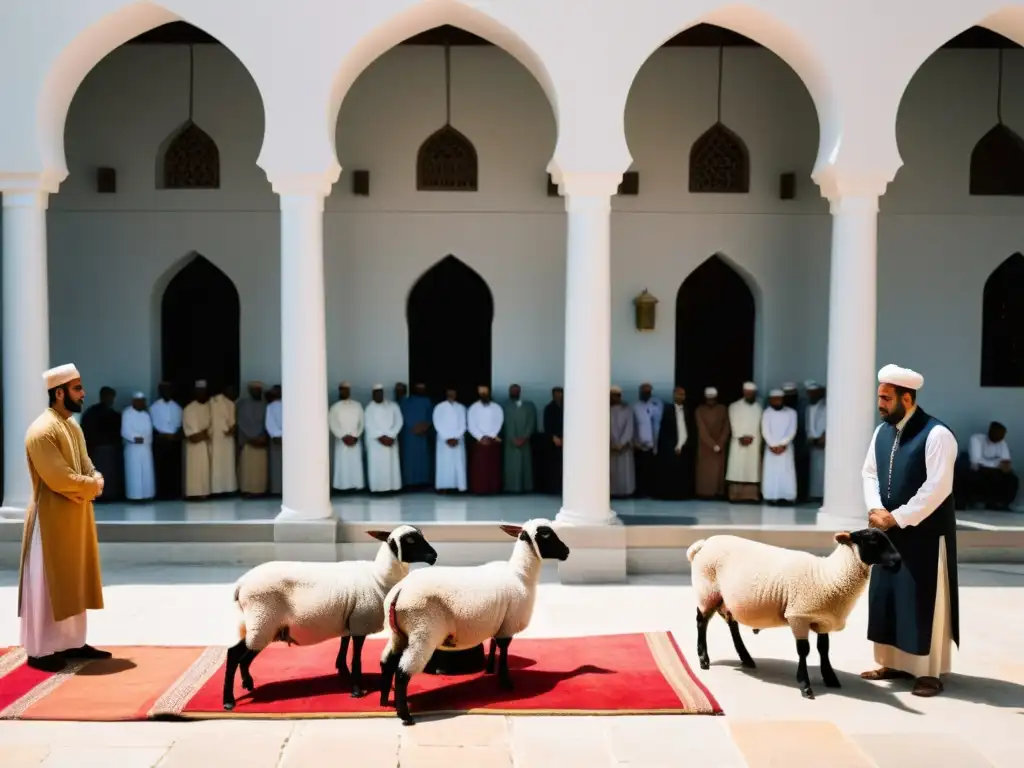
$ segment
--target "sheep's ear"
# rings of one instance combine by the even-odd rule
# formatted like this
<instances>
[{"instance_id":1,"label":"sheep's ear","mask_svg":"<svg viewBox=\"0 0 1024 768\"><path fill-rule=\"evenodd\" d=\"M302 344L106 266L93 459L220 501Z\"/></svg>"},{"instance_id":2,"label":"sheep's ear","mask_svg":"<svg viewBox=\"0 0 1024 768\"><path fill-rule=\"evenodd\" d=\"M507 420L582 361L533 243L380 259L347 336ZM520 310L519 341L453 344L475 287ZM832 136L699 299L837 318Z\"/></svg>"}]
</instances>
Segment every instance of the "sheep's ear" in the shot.
<instances>
[{"instance_id":1,"label":"sheep's ear","mask_svg":"<svg viewBox=\"0 0 1024 768\"><path fill-rule=\"evenodd\" d=\"M510 536L514 538L518 537L522 531L522 527L521 526L502 524L500 526L501 530Z\"/></svg>"},{"instance_id":2,"label":"sheep's ear","mask_svg":"<svg viewBox=\"0 0 1024 768\"><path fill-rule=\"evenodd\" d=\"M835 534L834 538L836 542L843 545L847 545L852 543L851 533L847 532L840 532Z\"/></svg>"},{"instance_id":3,"label":"sheep's ear","mask_svg":"<svg viewBox=\"0 0 1024 768\"><path fill-rule=\"evenodd\" d=\"M389 538L390 534L384 531L377 531L371 530L366 532L368 535L377 540L383 542L387 542Z\"/></svg>"}]
</instances>

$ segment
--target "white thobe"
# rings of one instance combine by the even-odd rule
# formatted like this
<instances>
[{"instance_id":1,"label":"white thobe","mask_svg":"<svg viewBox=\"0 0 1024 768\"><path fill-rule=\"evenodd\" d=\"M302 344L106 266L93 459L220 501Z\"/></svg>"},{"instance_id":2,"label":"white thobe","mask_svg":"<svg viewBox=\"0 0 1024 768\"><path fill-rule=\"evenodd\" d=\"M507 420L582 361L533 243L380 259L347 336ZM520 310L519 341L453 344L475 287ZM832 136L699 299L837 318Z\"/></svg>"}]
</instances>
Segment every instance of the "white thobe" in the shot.
<instances>
[{"instance_id":1,"label":"white thobe","mask_svg":"<svg viewBox=\"0 0 1024 768\"><path fill-rule=\"evenodd\" d=\"M819 499L824 497L825 456L825 448L809 444L809 481L808 494L811 498ZM826 434L826 423L827 409L826 402L823 398L816 403L807 406L806 415L806 432L808 441L815 440Z\"/></svg>"},{"instance_id":2,"label":"white thobe","mask_svg":"<svg viewBox=\"0 0 1024 768\"><path fill-rule=\"evenodd\" d=\"M874 642L874 657L878 665L905 672L915 677L938 677L951 671L953 650L950 593L945 536L940 536L937 571L936 596L929 653L925 656L908 653L894 646ZM955 437L948 428L938 425L931 429L926 440L926 479L912 498L904 505L889 512L900 528L918 525L936 510L953 491L954 468L959 449ZM874 432L862 470L865 503L869 512L874 509L884 509L880 494L875 447L875 443L881 424ZM896 427L900 432L916 409L911 410Z\"/></svg>"},{"instance_id":3,"label":"white thobe","mask_svg":"<svg viewBox=\"0 0 1024 768\"><path fill-rule=\"evenodd\" d=\"M363 446L359 440L363 433L364 412L361 404L350 398L333 403L329 411L329 428L335 440L334 456L333 487L339 490L358 490L365 488L363 460ZM348 446L342 440L347 436L355 437L357 441L354 445Z\"/></svg>"},{"instance_id":4,"label":"white thobe","mask_svg":"<svg viewBox=\"0 0 1024 768\"><path fill-rule=\"evenodd\" d=\"M155 474L153 452L153 425L149 412L129 406L122 411L121 426L121 436L124 442L124 476L126 497L131 500L151 499L155 496ZM142 438L143 442L137 443L135 438Z\"/></svg>"},{"instance_id":5,"label":"white thobe","mask_svg":"<svg viewBox=\"0 0 1024 768\"><path fill-rule=\"evenodd\" d=\"M41 657L62 651L82 647L86 642L87 616L85 611L58 622L54 622L52 605L44 566L41 534L37 514L33 526L29 550L24 567L22 586L22 597L20 635L20 641L29 657Z\"/></svg>"},{"instance_id":6,"label":"white thobe","mask_svg":"<svg viewBox=\"0 0 1024 768\"><path fill-rule=\"evenodd\" d=\"M283 435L283 403L281 399L268 403L265 414L265 428L270 438L281 438Z\"/></svg>"},{"instance_id":7,"label":"white thobe","mask_svg":"<svg viewBox=\"0 0 1024 768\"><path fill-rule=\"evenodd\" d=\"M997 443L993 443L986 434L974 434L969 441L969 459L971 464L987 468L998 469L1003 461L1011 461L1011 455L1005 439Z\"/></svg>"},{"instance_id":8,"label":"white thobe","mask_svg":"<svg viewBox=\"0 0 1024 768\"><path fill-rule=\"evenodd\" d=\"M726 477L727 482L746 483L756 483L760 481L761 461L762 407L758 402L748 403L743 399L731 404L728 409L731 434ZM740 445L740 437L753 437L753 442L746 446Z\"/></svg>"},{"instance_id":9,"label":"white thobe","mask_svg":"<svg viewBox=\"0 0 1024 768\"><path fill-rule=\"evenodd\" d=\"M772 501L784 500L795 501L797 492L794 450L792 442L796 435L798 427L797 413L794 409L784 406L778 410L770 407L764 410L762 421L762 432L765 444L762 487L762 495L765 500ZM780 454L773 453L768 449L784 445L785 451Z\"/></svg>"},{"instance_id":10,"label":"white thobe","mask_svg":"<svg viewBox=\"0 0 1024 768\"><path fill-rule=\"evenodd\" d=\"M160 399L151 404L149 411L153 428L157 432L164 434L175 434L182 428L183 410L177 402Z\"/></svg>"},{"instance_id":11,"label":"white thobe","mask_svg":"<svg viewBox=\"0 0 1024 768\"><path fill-rule=\"evenodd\" d=\"M503 425L504 417L504 410L492 401L485 405L482 401L477 400L468 410L467 417L467 430L478 442L484 437L497 438L500 434Z\"/></svg>"},{"instance_id":12,"label":"white thobe","mask_svg":"<svg viewBox=\"0 0 1024 768\"><path fill-rule=\"evenodd\" d=\"M398 436L404 423L401 410L397 403L386 401L379 403L372 401L366 406L364 417L366 440L368 485L371 492L380 492L400 490L402 486ZM379 437L388 437L395 440L389 447L380 443Z\"/></svg>"},{"instance_id":13,"label":"white thobe","mask_svg":"<svg viewBox=\"0 0 1024 768\"><path fill-rule=\"evenodd\" d=\"M432 420L436 435L435 468L435 487L440 490L453 489L463 491L467 490L466 453L464 436L467 430L467 410L462 403L443 401L434 408ZM451 446L446 443L450 439L458 440L457 445Z\"/></svg>"}]
</instances>

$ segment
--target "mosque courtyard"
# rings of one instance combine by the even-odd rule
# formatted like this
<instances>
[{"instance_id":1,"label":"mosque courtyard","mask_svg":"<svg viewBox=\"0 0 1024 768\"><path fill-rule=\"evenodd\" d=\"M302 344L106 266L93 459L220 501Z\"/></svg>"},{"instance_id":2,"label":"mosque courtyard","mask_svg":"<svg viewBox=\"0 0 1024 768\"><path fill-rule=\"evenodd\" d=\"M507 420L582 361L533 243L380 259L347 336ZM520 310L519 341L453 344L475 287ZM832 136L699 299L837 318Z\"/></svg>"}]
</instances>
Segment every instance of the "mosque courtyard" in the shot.
<instances>
[{"instance_id":1,"label":"mosque courtyard","mask_svg":"<svg viewBox=\"0 0 1024 768\"><path fill-rule=\"evenodd\" d=\"M741 670L725 624L716 619L709 628L710 671L696 669L694 604L688 575L636 576L619 585L562 585L553 570L544 574L532 623L523 637L580 636L579 657L585 661L587 635L670 630L696 673L722 706L724 717L692 715L564 717L483 715L420 719L415 727L404 729L395 718L328 720L270 720L132 723L0 722L0 765L4 767L201 768L294 768L335 763L370 768L389 766L544 767L597 766L756 768L764 766L892 767L941 766L968 768L1019 766L1024 707L1024 565L960 564L962 651L954 657L954 670L943 695L928 700L911 696L908 683L865 683L856 674L874 665L866 633L867 599L861 598L844 632L833 635L831 659L844 687L835 691L821 687L815 650L809 659L816 700L803 700L795 684L796 654L793 639L786 629L743 635L759 669ZM96 645L225 645L234 639L231 588L244 567L159 565L155 566L110 566L104 570L106 610L90 613L89 641ZM17 571L0 569L0 646L18 645Z\"/></svg>"}]
</instances>

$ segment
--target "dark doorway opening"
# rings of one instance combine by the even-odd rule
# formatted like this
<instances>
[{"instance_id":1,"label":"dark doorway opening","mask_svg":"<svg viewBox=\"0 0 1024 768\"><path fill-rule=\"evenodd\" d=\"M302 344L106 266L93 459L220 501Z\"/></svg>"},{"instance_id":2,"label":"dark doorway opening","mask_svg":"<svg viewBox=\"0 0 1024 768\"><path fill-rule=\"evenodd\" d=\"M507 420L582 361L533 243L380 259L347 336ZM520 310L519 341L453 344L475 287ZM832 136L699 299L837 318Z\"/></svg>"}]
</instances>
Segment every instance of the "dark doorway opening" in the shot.
<instances>
[{"instance_id":1,"label":"dark doorway opening","mask_svg":"<svg viewBox=\"0 0 1024 768\"><path fill-rule=\"evenodd\" d=\"M1024 387L1024 255L1016 252L1001 263L991 274L984 285L983 294L982 349L981 362L981 387Z\"/></svg>"},{"instance_id":2,"label":"dark doorway opening","mask_svg":"<svg viewBox=\"0 0 1024 768\"><path fill-rule=\"evenodd\" d=\"M753 379L755 334L755 299L747 283L722 257L713 254L685 279L678 292L676 310L676 350L675 377L677 384L684 386L690 397L700 401L706 386L716 386L721 402L728 403L740 398L744 381Z\"/></svg>"},{"instance_id":3,"label":"dark doorway opening","mask_svg":"<svg viewBox=\"0 0 1024 768\"><path fill-rule=\"evenodd\" d=\"M444 398L445 389L450 386L457 388L459 401L467 405L475 401L477 385L491 385L492 349L491 331L494 313L493 299L486 281L474 270L454 256L448 255L427 270L416 282L409 294L407 302L407 315L409 346L409 385L421 381L427 385L429 395L436 401Z\"/></svg>"},{"instance_id":4,"label":"dark doorway opening","mask_svg":"<svg viewBox=\"0 0 1024 768\"><path fill-rule=\"evenodd\" d=\"M197 254L175 276L164 290L161 305L162 378L174 384L176 399L183 404L190 401L196 379L206 379L211 393L220 393L229 384L238 389L240 374L240 301L236 287L227 275L204 257Z\"/></svg>"}]
</instances>

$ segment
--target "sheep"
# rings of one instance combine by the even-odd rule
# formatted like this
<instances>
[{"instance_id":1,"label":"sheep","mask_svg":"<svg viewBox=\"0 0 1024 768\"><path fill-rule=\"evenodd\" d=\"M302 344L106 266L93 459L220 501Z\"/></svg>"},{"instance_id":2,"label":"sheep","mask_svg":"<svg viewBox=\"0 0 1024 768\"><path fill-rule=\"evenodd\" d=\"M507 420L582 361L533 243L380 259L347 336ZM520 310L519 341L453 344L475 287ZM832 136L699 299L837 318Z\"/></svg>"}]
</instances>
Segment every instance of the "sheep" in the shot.
<instances>
[{"instance_id":1,"label":"sheep","mask_svg":"<svg viewBox=\"0 0 1024 768\"><path fill-rule=\"evenodd\" d=\"M387 707L391 684L394 679L396 713L404 725L412 725L414 721L408 709L407 695L409 680L424 669L436 649L461 650L475 647L490 637L491 647L486 671L493 674L495 644L500 651L498 682L502 689L509 690L513 688L508 668L508 649L513 636L525 629L531 618L543 559L567 560L570 550L560 539L548 520L534 519L521 525L500 525L503 532L517 538L510 560L492 562L476 567L440 567L413 572L393 588L384 601L391 635L381 658L382 679L380 704Z\"/></svg>"},{"instance_id":2,"label":"sheep","mask_svg":"<svg viewBox=\"0 0 1024 768\"><path fill-rule=\"evenodd\" d=\"M816 632L822 678L826 687L837 688L841 686L828 658L829 633L842 630L850 613L866 586L872 564L896 573L901 568L901 557L883 530L870 529L835 534L836 548L827 558L727 535L718 535L693 543L686 553L692 565L692 581L697 601L697 652L701 669L710 669L706 638L708 620L717 612L727 621L736 651L743 667L753 669L756 665L743 643L739 629L740 624L753 628L755 633L767 628L789 626L795 638L799 658L797 680L804 698L814 699L807 668L809 650L808 631Z\"/></svg>"},{"instance_id":3,"label":"sheep","mask_svg":"<svg viewBox=\"0 0 1024 768\"><path fill-rule=\"evenodd\" d=\"M243 689L252 692L254 685L249 669L254 657L276 639L292 645L310 645L341 636L341 642L335 665L340 676L349 676L346 659L350 637L354 640L351 679L353 697L363 697L361 654L366 636L384 628L383 599L391 588L409 573L409 563L424 562L433 565L438 556L420 530L408 525L400 525L389 534L384 531L367 531L370 536L382 542L374 561L326 562L268 562L251 569L237 581L233 598L241 613L239 620L240 641L228 649L223 692L223 709L232 710L235 704L233 689L236 669L240 668Z\"/></svg>"}]
</instances>

